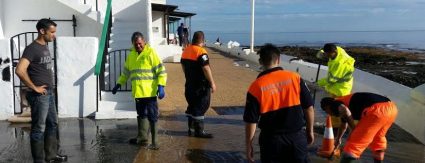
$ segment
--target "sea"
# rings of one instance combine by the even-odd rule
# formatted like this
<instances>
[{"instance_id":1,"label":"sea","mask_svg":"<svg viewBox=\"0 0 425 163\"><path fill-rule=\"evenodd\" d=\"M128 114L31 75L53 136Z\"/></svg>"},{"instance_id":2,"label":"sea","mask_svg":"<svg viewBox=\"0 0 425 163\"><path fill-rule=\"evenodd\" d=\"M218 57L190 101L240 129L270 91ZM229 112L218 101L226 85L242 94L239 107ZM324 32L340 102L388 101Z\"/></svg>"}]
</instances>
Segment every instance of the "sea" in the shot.
<instances>
[{"instance_id":1,"label":"sea","mask_svg":"<svg viewBox=\"0 0 425 163\"><path fill-rule=\"evenodd\" d=\"M277 32L273 31L269 32L255 32L255 37L254 46L260 46L266 43L271 43L280 46L303 46L320 47L327 43L336 43L343 46L363 46L382 47L392 49L401 50L418 51L425 52L425 30L405 30L401 31L323 31L301 32ZM250 32L204 31L205 33L207 42L216 42L218 37L221 43L226 44L230 41L236 41L242 46L250 46Z\"/></svg>"}]
</instances>

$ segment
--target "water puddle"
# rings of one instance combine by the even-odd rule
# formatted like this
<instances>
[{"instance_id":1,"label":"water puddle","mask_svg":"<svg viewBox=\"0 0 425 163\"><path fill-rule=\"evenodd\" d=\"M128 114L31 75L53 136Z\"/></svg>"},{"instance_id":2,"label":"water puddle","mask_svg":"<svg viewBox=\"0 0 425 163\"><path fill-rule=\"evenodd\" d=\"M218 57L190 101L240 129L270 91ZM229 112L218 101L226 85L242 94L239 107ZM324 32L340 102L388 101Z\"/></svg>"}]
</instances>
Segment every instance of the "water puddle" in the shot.
<instances>
[{"instance_id":1,"label":"water puddle","mask_svg":"<svg viewBox=\"0 0 425 163\"><path fill-rule=\"evenodd\" d=\"M243 115L244 111L244 106L231 106L229 107L212 107L213 110L219 115Z\"/></svg>"}]
</instances>

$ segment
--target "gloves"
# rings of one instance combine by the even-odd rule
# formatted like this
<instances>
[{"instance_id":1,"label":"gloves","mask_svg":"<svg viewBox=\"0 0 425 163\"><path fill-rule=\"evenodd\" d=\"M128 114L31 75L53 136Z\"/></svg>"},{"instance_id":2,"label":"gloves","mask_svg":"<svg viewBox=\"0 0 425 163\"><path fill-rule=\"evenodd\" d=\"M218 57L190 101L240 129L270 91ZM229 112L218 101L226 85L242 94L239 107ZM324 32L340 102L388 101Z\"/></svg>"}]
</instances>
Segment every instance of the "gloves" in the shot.
<instances>
[{"instance_id":1,"label":"gloves","mask_svg":"<svg viewBox=\"0 0 425 163\"><path fill-rule=\"evenodd\" d=\"M320 59L325 58L324 55L324 50L322 49L320 50L316 53L316 58Z\"/></svg>"},{"instance_id":2,"label":"gloves","mask_svg":"<svg viewBox=\"0 0 425 163\"><path fill-rule=\"evenodd\" d=\"M122 86L120 84L116 84L116 85L112 90L112 94L116 94L117 90Z\"/></svg>"},{"instance_id":3,"label":"gloves","mask_svg":"<svg viewBox=\"0 0 425 163\"><path fill-rule=\"evenodd\" d=\"M158 90L157 94L159 99L163 99L165 96L164 86L160 85L158 85Z\"/></svg>"}]
</instances>

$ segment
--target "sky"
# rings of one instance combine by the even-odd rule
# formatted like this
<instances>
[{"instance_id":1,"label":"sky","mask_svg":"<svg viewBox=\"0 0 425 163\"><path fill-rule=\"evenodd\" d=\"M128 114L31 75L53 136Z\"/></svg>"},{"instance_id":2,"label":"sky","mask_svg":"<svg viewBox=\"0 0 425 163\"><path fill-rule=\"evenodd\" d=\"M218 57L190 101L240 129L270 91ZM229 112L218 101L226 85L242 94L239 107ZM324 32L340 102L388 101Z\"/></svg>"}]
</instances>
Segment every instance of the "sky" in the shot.
<instances>
[{"instance_id":1,"label":"sky","mask_svg":"<svg viewBox=\"0 0 425 163\"><path fill-rule=\"evenodd\" d=\"M255 31L260 33L263 32L305 32L338 31L393 31L416 30L425 30L425 0L256 0L255 13ZM192 30L200 30L212 32L235 33L245 33L250 31L251 0L167 0L167 4L180 6L178 11L196 13L191 22Z\"/></svg>"}]
</instances>

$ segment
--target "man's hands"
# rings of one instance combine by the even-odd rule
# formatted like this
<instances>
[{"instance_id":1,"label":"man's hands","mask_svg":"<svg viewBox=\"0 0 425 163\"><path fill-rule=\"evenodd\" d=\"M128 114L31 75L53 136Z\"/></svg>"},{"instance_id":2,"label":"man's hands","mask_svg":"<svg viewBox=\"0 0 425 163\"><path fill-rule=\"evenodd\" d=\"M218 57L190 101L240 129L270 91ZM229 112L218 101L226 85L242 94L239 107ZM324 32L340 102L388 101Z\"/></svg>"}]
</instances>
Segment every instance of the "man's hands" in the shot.
<instances>
[{"instance_id":1,"label":"man's hands","mask_svg":"<svg viewBox=\"0 0 425 163\"><path fill-rule=\"evenodd\" d=\"M314 135L313 131L306 131L307 141L308 145L312 145L314 142Z\"/></svg>"},{"instance_id":2,"label":"man's hands","mask_svg":"<svg viewBox=\"0 0 425 163\"><path fill-rule=\"evenodd\" d=\"M164 86L160 85L158 85L158 90L157 95L159 99L163 99L165 96Z\"/></svg>"},{"instance_id":3,"label":"man's hands","mask_svg":"<svg viewBox=\"0 0 425 163\"><path fill-rule=\"evenodd\" d=\"M212 83L211 84L211 93L214 93L216 90L216 86L214 82Z\"/></svg>"},{"instance_id":4,"label":"man's hands","mask_svg":"<svg viewBox=\"0 0 425 163\"><path fill-rule=\"evenodd\" d=\"M334 143L336 149L337 148L338 148L339 145L340 147L342 140L341 138L337 138L335 141L335 145Z\"/></svg>"},{"instance_id":5,"label":"man's hands","mask_svg":"<svg viewBox=\"0 0 425 163\"><path fill-rule=\"evenodd\" d=\"M45 95L47 94L47 89L46 91L47 85L43 85L41 86L36 86L34 89L34 91L40 94Z\"/></svg>"},{"instance_id":6,"label":"man's hands","mask_svg":"<svg viewBox=\"0 0 425 163\"><path fill-rule=\"evenodd\" d=\"M122 86L120 84L116 84L116 85L112 90L112 94L116 94L117 90Z\"/></svg>"}]
</instances>

